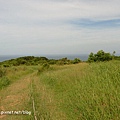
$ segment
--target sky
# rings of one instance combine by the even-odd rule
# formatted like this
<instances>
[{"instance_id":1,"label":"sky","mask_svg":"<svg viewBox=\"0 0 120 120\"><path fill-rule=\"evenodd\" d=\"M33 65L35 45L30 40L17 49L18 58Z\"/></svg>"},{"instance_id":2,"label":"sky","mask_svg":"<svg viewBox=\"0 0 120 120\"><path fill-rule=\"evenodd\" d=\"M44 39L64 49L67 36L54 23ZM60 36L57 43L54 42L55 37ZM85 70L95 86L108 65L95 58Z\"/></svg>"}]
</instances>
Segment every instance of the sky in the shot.
<instances>
[{"instance_id":1,"label":"sky","mask_svg":"<svg viewBox=\"0 0 120 120\"><path fill-rule=\"evenodd\" d=\"M51 55L56 54L54 55L65 54L88 54L91 52L96 52L99 50L103 50L111 53L115 50L117 54L120 54L120 0L0 0L0 55Z\"/></svg>"}]
</instances>

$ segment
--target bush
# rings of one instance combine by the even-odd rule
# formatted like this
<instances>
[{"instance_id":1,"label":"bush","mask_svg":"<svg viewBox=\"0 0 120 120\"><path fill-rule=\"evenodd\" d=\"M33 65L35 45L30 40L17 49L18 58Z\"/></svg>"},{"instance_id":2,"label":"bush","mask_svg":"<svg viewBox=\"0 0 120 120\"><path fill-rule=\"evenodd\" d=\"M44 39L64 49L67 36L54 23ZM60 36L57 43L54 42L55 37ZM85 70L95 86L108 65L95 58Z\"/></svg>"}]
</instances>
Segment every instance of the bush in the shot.
<instances>
[{"instance_id":1,"label":"bush","mask_svg":"<svg viewBox=\"0 0 120 120\"><path fill-rule=\"evenodd\" d=\"M50 61L49 59L49 64L52 64L53 65L57 63L57 60L51 59Z\"/></svg>"},{"instance_id":2,"label":"bush","mask_svg":"<svg viewBox=\"0 0 120 120\"><path fill-rule=\"evenodd\" d=\"M10 80L6 77L2 77L0 80L0 89L1 89L10 84Z\"/></svg>"},{"instance_id":3,"label":"bush","mask_svg":"<svg viewBox=\"0 0 120 120\"><path fill-rule=\"evenodd\" d=\"M82 61L78 58L76 58L71 62L74 64L80 63Z\"/></svg>"},{"instance_id":4,"label":"bush","mask_svg":"<svg viewBox=\"0 0 120 120\"><path fill-rule=\"evenodd\" d=\"M107 61L112 60L113 56L109 53L106 53L102 50L99 51L95 54L91 52L88 59L88 62L94 62Z\"/></svg>"}]
</instances>

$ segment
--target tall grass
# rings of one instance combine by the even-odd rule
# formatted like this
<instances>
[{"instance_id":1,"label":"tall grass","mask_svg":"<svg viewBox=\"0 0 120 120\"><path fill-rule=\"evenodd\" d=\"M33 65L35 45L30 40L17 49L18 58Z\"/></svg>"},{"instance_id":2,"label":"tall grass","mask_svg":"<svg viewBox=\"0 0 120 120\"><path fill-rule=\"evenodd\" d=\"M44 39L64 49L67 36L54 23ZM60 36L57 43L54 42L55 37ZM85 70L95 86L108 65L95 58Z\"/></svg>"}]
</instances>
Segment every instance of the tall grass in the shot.
<instances>
[{"instance_id":1,"label":"tall grass","mask_svg":"<svg viewBox=\"0 0 120 120\"><path fill-rule=\"evenodd\" d=\"M5 76L6 72L6 70L0 67L0 78L4 76Z\"/></svg>"},{"instance_id":2,"label":"tall grass","mask_svg":"<svg viewBox=\"0 0 120 120\"><path fill-rule=\"evenodd\" d=\"M2 77L0 80L0 89L1 89L9 85L10 84L10 80L6 77Z\"/></svg>"},{"instance_id":3,"label":"tall grass","mask_svg":"<svg viewBox=\"0 0 120 120\"><path fill-rule=\"evenodd\" d=\"M0 89L1 89L16 81L17 80L18 80L22 77L23 77L28 74L31 73L37 69L31 66L30 67L22 66L16 66L18 67L13 66L11 67L6 68L0 67Z\"/></svg>"},{"instance_id":4,"label":"tall grass","mask_svg":"<svg viewBox=\"0 0 120 120\"><path fill-rule=\"evenodd\" d=\"M82 63L77 65L73 65L65 69L61 69L60 71L53 71L41 74L40 77L40 81L38 81L47 87L45 88L53 92L55 101L56 101L56 106L66 115L66 119L71 120L119 120L120 118L120 66L120 62L118 61L110 61L112 62L108 62L102 63L104 62L98 63L84 64ZM40 97L38 93L38 98ZM38 110L39 112L39 108L38 106ZM47 107L47 104L43 104L46 105Z\"/></svg>"},{"instance_id":5,"label":"tall grass","mask_svg":"<svg viewBox=\"0 0 120 120\"><path fill-rule=\"evenodd\" d=\"M90 63L90 64L85 63L81 63L76 65L72 65L60 66L54 65L52 66L44 65L40 68L39 66L25 66L13 67L5 68L5 75L3 71L3 73L0 79L4 81L2 84L4 83L8 84L6 80L7 77L10 81L10 83L14 82L20 78L25 76L25 75L33 73L35 71L37 72L33 74L25 79L21 80L23 81L17 81L15 85L19 86L19 84L22 86L26 85L25 86L26 93L25 96L31 96L34 98L35 104L36 115L38 119L43 120L119 120L120 118L120 65L120 61L111 61L109 62ZM20 94L25 93L24 89L19 88L16 92L17 95L21 90ZM31 109L32 113L32 100L33 99L29 98L31 102L26 105ZM30 86L29 85L29 81L31 81L31 85ZM33 117L33 112L31 117L32 119ZM11 88L11 89L15 92L15 90ZM32 84L32 88L31 90L31 86ZM42 73L40 74L37 73ZM29 89L28 86L30 87ZM18 108L20 107L19 105Z\"/></svg>"},{"instance_id":6,"label":"tall grass","mask_svg":"<svg viewBox=\"0 0 120 120\"><path fill-rule=\"evenodd\" d=\"M0 67L0 89L1 89L5 87L10 84L10 80L6 77L6 69L4 69Z\"/></svg>"}]
</instances>

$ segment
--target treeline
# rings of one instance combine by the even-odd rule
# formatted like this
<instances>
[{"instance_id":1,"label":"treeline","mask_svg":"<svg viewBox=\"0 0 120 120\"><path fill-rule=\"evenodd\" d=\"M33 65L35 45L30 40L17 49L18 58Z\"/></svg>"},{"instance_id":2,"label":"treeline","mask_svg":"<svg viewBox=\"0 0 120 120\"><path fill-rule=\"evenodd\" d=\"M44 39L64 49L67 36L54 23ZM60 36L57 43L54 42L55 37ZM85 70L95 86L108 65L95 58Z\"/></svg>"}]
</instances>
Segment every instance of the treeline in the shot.
<instances>
[{"instance_id":1,"label":"treeline","mask_svg":"<svg viewBox=\"0 0 120 120\"><path fill-rule=\"evenodd\" d=\"M72 64L76 64L82 62L79 58L75 58L74 60L69 60L67 57L56 60L54 59L49 59L45 57L41 57L29 56L24 56L26 57L21 57L14 59L8 60L1 62L0 61L0 66L7 67L13 66L28 65L26 66L35 65L42 65L48 63L46 64L55 65L53 64L61 65ZM120 60L120 56L115 56L115 50L112 54L102 51L104 50L100 50L96 53L93 53L91 52L88 57L88 60L85 62L100 62L114 60Z\"/></svg>"},{"instance_id":2,"label":"treeline","mask_svg":"<svg viewBox=\"0 0 120 120\"><path fill-rule=\"evenodd\" d=\"M104 50L100 50L96 53L95 54L91 52L88 58L88 62L101 62L113 60L120 60L120 56L115 56L115 52L116 54L115 50L112 54L102 51Z\"/></svg>"},{"instance_id":3,"label":"treeline","mask_svg":"<svg viewBox=\"0 0 120 120\"><path fill-rule=\"evenodd\" d=\"M69 60L67 57L59 59L60 60L50 59L49 59L45 57L40 57L28 56L24 56L26 57L21 57L14 59L8 60L1 62L0 61L0 65L2 65L4 67L16 66L25 65L29 66L30 65L41 65L46 64L46 63L51 65L55 64L59 65L72 64L76 64L81 62L82 61L78 58L73 59L75 60Z\"/></svg>"}]
</instances>

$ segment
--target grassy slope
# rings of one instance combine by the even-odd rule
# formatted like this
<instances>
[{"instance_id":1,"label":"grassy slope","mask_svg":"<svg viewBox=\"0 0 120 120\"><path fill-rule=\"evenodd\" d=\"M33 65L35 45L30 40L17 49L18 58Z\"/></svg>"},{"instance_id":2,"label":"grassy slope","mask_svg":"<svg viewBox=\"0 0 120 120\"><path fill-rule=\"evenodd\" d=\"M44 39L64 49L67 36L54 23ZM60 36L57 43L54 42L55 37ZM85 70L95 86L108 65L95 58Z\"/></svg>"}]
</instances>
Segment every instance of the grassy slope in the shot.
<instances>
[{"instance_id":1,"label":"grassy slope","mask_svg":"<svg viewBox=\"0 0 120 120\"><path fill-rule=\"evenodd\" d=\"M50 117L50 118L55 120L59 118L60 120L60 116L65 116L65 120L78 120L76 119L85 120L99 120L111 120L119 120L120 118L120 86L120 62L108 62L104 63L94 63L89 65L85 64L73 65L61 70L48 72L44 73L39 77L39 81L37 82L37 86L45 86L44 90L44 94L42 91L41 93L41 88L37 87L36 86L36 90L38 93L36 98L37 106L38 111L41 111L41 104L38 104L38 99L44 99L40 102L44 104L43 105L45 109L46 114L43 114L38 112L39 116ZM57 114L52 114L51 111L53 106L57 106L54 109L55 113L57 112ZM50 107L49 107L52 103L54 105ZM50 92L45 92L45 91L49 91ZM53 101L53 103L50 102Z\"/></svg>"},{"instance_id":2,"label":"grassy slope","mask_svg":"<svg viewBox=\"0 0 120 120\"><path fill-rule=\"evenodd\" d=\"M100 63L94 63L90 64L82 63L75 65L68 65L59 67L57 66L52 69L48 71L42 72L39 76L36 72L34 75L29 75L22 79L20 79L1 91L0 92L2 102L2 106L5 110L9 109L13 110L14 109L21 110L21 108L28 110L32 112L32 116L5 116L4 119L7 120L14 119L21 120L33 120L33 115L32 102L31 95L35 101L35 106L37 118L41 120L97 120L120 120L119 112L120 114L120 83L119 79L120 73L120 61L110 61L112 62ZM34 71L38 68L34 67L32 69Z\"/></svg>"}]
</instances>

